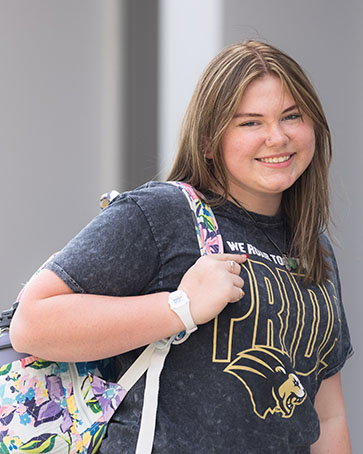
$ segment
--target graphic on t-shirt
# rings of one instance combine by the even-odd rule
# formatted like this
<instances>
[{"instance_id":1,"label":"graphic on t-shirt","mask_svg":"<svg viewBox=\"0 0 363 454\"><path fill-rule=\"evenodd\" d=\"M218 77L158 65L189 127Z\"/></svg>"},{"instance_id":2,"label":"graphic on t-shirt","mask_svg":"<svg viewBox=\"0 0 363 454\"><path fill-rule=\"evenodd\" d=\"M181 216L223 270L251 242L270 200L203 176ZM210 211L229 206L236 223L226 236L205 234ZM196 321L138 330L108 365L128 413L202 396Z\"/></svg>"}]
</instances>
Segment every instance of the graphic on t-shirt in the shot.
<instances>
[{"instance_id":1,"label":"graphic on t-shirt","mask_svg":"<svg viewBox=\"0 0 363 454\"><path fill-rule=\"evenodd\" d=\"M249 392L254 411L260 417L265 419L268 413L280 413L282 417L286 418L291 416L296 406L302 403L306 397L306 392L295 372L292 367L290 360L287 354L271 347L257 347L241 352L224 370L233 375L243 383Z\"/></svg>"},{"instance_id":2,"label":"graphic on t-shirt","mask_svg":"<svg viewBox=\"0 0 363 454\"><path fill-rule=\"evenodd\" d=\"M243 384L249 394L254 412L261 418L265 418L270 414L279 414L285 418L291 417L297 405L301 404L306 396L300 379L313 373L317 376L327 367L326 358L334 348L340 327L340 317L335 286L329 281L319 286L303 286L299 275L278 266L249 258L243 266L242 276L245 281L245 297L237 304L229 305L228 310L231 316L216 317L214 324L213 355L212 362L225 364L224 372L232 374Z\"/></svg>"},{"instance_id":3,"label":"graphic on t-shirt","mask_svg":"<svg viewBox=\"0 0 363 454\"><path fill-rule=\"evenodd\" d=\"M284 266L284 262L283 258L279 255L268 253L261 251L255 246L249 243L242 242L226 241L227 244L231 252L236 252L244 254L248 254L250 256L255 256L262 257L274 263L279 265Z\"/></svg>"}]
</instances>

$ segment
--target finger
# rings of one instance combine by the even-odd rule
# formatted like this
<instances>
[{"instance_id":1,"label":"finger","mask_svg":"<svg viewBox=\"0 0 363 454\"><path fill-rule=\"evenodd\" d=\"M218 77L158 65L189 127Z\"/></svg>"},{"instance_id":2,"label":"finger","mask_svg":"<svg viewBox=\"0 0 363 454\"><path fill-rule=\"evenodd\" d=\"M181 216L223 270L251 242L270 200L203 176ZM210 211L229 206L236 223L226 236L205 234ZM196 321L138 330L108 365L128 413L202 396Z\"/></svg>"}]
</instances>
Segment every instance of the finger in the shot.
<instances>
[{"instance_id":1,"label":"finger","mask_svg":"<svg viewBox=\"0 0 363 454\"><path fill-rule=\"evenodd\" d=\"M217 260L226 261L234 261L238 263L242 263L245 262L248 257L248 254L213 254L208 257L212 257Z\"/></svg>"},{"instance_id":2,"label":"finger","mask_svg":"<svg viewBox=\"0 0 363 454\"><path fill-rule=\"evenodd\" d=\"M241 267L238 263L233 260L229 260L231 261L226 262L228 267L228 271L233 274L239 275L241 272Z\"/></svg>"},{"instance_id":3,"label":"finger","mask_svg":"<svg viewBox=\"0 0 363 454\"><path fill-rule=\"evenodd\" d=\"M237 266L237 262L233 261L235 260L231 260L227 262L228 265L230 269L230 272L233 273L236 266Z\"/></svg>"},{"instance_id":4,"label":"finger","mask_svg":"<svg viewBox=\"0 0 363 454\"><path fill-rule=\"evenodd\" d=\"M233 285L236 287L241 288L243 287L245 282L244 281L239 275L235 275L237 276L233 276L232 281Z\"/></svg>"},{"instance_id":5,"label":"finger","mask_svg":"<svg viewBox=\"0 0 363 454\"><path fill-rule=\"evenodd\" d=\"M245 293L243 289L241 288L236 288L236 295L235 299L232 300L231 303L235 303L241 300L245 295Z\"/></svg>"}]
</instances>

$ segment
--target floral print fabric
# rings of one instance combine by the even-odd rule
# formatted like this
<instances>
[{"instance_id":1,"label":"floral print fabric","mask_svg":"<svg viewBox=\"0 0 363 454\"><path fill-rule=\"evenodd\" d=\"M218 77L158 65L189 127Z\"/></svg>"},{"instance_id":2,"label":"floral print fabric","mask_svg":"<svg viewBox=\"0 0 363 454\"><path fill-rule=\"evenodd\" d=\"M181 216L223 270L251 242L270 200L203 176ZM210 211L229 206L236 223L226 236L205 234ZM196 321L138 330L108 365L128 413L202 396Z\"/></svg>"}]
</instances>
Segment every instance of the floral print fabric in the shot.
<instances>
[{"instance_id":1,"label":"floral print fabric","mask_svg":"<svg viewBox=\"0 0 363 454\"><path fill-rule=\"evenodd\" d=\"M201 255L205 255L213 253L223 253L223 241L214 215L210 207L201 200L197 195L193 187L188 184L180 182L170 182L179 188L185 195L189 203L193 217Z\"/></svg>"},{"instance_id":2,"label":"floral print fabric","mask_svg":"<svg viewBox=\"0 0 363 454\"><path fill-rule=\"evenodd\" d=\"M127 393L120 385L108 382L80 367L83 373L79 373L76 363L51 362L32 357L28 357L0 367L0 453L5 454L17 452L32 453L61 453L76 454L87 453L91 454L96 452L102 439L108 421Z\"/></svg>"}]
</instances>

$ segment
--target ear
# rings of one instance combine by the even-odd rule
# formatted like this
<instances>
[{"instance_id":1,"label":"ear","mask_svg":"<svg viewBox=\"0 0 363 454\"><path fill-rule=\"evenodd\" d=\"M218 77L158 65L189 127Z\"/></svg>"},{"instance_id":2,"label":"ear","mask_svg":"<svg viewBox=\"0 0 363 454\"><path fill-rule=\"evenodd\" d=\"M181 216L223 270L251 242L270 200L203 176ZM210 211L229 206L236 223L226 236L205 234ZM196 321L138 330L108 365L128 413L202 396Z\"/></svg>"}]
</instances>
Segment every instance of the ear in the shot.
<instances>
[{"instance_id":1,"label":"ear","mask_svg":"<svg viewBox=\"0 0 363 454\"><path fill-rule=\"evenodd\" d=\"M281 366L277 366L275 369L275 372L279 372L285 374L286 376L286 372L285 369Z\"/></svg>"},{"instance_id":2,"label":"ear","mask_svg":"<svg viewBox=\"0 0 363 454\"><path fill-rule=\"evenodd\" d=\"M204 158L207 159L213 159L213 155L210 149L211 148L210 144L210 140L206 137L203 138L203 142Z\"/></svg>"},{"instance_id":3,"label":"ear","mask_svg":"<svg viewBox=\"0 0 363 454\"><path fill-rule=\"evenodd\" d=\"M213 156L210 150L209 150L207 151L206 151L204 155L206 159L211 159L212 161L213 157Z\"/></svg>"}]
</instances>

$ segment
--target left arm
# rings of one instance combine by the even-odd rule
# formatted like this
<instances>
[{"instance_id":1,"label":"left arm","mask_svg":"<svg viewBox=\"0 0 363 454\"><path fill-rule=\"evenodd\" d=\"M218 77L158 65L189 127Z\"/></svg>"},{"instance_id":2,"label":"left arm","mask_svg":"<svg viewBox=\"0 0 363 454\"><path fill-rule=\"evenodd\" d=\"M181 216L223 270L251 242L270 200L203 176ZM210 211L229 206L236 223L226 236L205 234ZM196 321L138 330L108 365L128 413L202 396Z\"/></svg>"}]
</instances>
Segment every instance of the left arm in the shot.
<instances>
[{"instance_id":1,"label":"left arm","mask_svg":"<svg viewBox=\"0 0 363 454\"><path fill-rule=\"evenodd\" d=\"M315 403L315 408L318 414L320 420L321 432L319 439L311 446L311 454L352 454L351 446L345 411L344 400L342 390L340 372L323 381L316 396Z\"/></svg>"}]
</instances>

